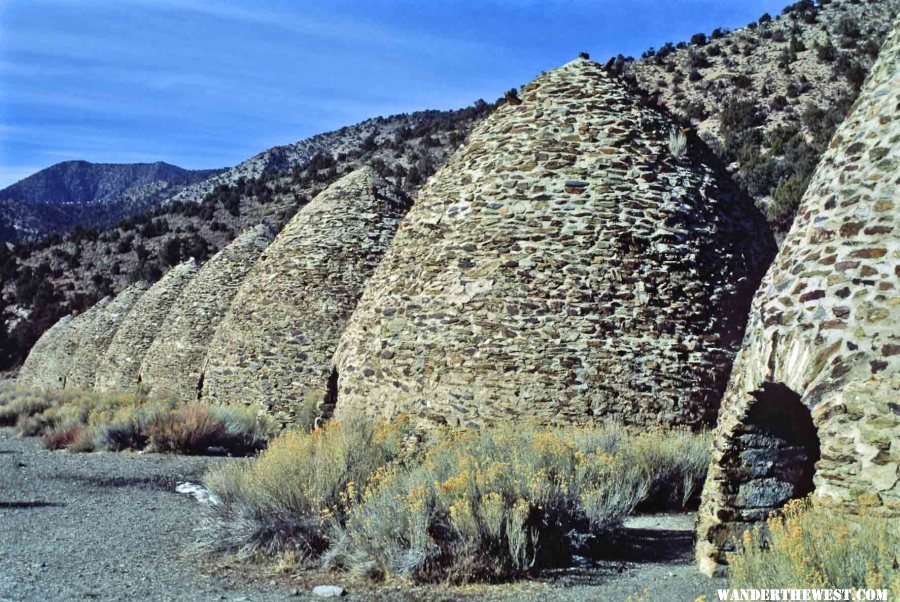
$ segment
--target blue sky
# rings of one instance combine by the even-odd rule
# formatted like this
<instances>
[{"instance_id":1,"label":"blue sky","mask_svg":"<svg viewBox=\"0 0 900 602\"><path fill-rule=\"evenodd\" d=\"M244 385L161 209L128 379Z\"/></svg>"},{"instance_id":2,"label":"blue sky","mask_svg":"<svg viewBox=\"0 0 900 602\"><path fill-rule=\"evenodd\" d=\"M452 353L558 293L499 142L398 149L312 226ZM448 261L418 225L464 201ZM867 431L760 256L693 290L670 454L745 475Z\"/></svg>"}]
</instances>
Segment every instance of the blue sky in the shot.
<instances>
[{"instance_id":1,"label":"blue sky","mask_svg":"<svg viewBox=\"0 0 900 602\"><path fill-rule=\"evenodd\" d=\"M602 0L322 1L119 0L106 2L52 0L0 0L0 188L56 162L73 159L101 162L151 162L160 160L191 168L230 166L264 149L377 116L431 108L458 108L481 98L490 100L587 50L598 61L620 52L637 56L648 47L686 39L695 32L740 27L767 11L777 15L785 0Z\"/></svg>"}]
</instances>

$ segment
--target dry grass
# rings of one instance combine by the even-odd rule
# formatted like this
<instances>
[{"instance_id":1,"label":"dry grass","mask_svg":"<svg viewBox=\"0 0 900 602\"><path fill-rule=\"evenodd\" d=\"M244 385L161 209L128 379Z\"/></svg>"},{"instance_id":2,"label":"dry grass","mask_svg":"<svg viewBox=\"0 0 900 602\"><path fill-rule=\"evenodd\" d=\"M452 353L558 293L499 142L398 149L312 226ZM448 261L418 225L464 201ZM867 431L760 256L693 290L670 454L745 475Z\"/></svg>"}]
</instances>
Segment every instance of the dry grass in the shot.
<instances>
[{"instance_id":1,"label":"dry grass","mask_svg":"<svg viewBox=\"0 0 900 602\"><path fill-rule=\"evenodd\" d=\"M45 394L18 388L14 386L5 386L0 391L0 426L15 426L19 420L41 413L52 405L51 399Z\"/></svg>"},{"instance_id":2,"label":"dry grass","mask_svg":"<svg viewBox=\"0 0 900 602\"><path fill-rule=\"evenodd\" d=\"M347 423L333 422L313 433L293 432L281 436L256 460L248 464L215 468L206 478L206 485L224 500L205 527L209 550L247 554L284 552L307 563L320 557L324 566L376 578L407 578L418 582L498 580L570 562L574 553L587 553L640 504L650 502L659 507L679 507L697 493L706 473L708 438L681 431L635 432L619 426L576 426L552 428L521 424L464 431L440 430L414 453L402 442L412 440L406 423L372 425L358 419Z\"/></svg>"},{"instance_id":3,"label":"dry grass","mask_svg":"<svg viewBox=\"0 0 900 602\"><path fill-rule=\"evenodd\" d=\"M242 455L255 453L264 448L276 429L272 421L249 408L228 406L208 406L195 403L183 404L173 400L148 400L144 395L127 393L101 393L90 391L61 391L39 392L5 389L0 392L0 412L6 424L15 424L20 436L42 436L46 448L83 452L97 450L120 451L128 449L187 454L205 454L212 453Z\"/></svg>"},{"instance_id":4,"label":"dry grass","mask_svg":"<svg viewBox=\"0 0 900 602\"><path fill-rule=\"evenodd\" d=\"M42 438L42 444L46 449L57 450L73 447L77 443L79 447L90 446L90 437L87 430L84 425L75 424L63 427L55 427L44 434Z\"/></svg>"},{"instance_id":5,"label":"dry grass","mask_svg":"<svg viewBox=\"0 0 900 602\"><path fill-rule=\"evenodd\" d=\"M783 588L865 588L890 589L895 597L900 593L900 520L868 515L854 516L808 500L798 500L788 504L782 512L774 515L764 524L746 532L741 551L729 558L730 582L734 588L774 587Z\"/></svg>"}]
</instances>

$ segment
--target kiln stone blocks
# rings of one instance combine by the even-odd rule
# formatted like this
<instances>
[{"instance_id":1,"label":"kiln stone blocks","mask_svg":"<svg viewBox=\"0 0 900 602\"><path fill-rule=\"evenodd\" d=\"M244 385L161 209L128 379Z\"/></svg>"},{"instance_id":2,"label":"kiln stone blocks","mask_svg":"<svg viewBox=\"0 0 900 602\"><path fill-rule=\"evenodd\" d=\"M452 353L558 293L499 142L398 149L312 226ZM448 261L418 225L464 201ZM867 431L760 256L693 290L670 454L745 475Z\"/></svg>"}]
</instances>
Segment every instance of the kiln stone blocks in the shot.
<instances>
[{"instance_id":1,"label":"kiln stone blocks","mask_svg":"<svg viewBox=\"0 0 900 602\"><path fill-rule=\"evenodd\" d=\"M58 374L57 370L49 368L51 356L55 354L55 350L63 344L69 327L74 317L73 315L67 315L60 319L43 334L33 346L19 371L16 381L17 385L26 388L40 388L49 382L60 380L49 373Z\"/></svg>"},{"instance_id":2,"label":"kiln stone blocks","mask_svg":"<svg viewBox=\"0 0 900 602\"><path fill-rule=\"evenodd\" d=\"M185 401L196 401L200 396L201 376L208 347L216 329L226 313L238 288L263 251L272 240L273 235L269 226L259 225L242 234L202 266L195 277L186 285L184 291L172 307L159 335L153 342L144 358L141 370L141 382L152 396L173 397Z\"/></svg>"},{"instance_id":3,"label":"kiln stone blocks","mask_svg":"<svg viewBox=\"0 0 900 602\"><path fill-rule=\"evenodd\" d=\"M150 287L149 283L141 281L129 286L108 303L90 324L84 328L68 374L65 380L65 389L91 390L94 385L98 363L110 344L119 326L136 302Z\"/></svg>"},{"instance_id":4,"label":"kiln stone blocks","mask_svg":"<svg viewBox=\"0 0 900 602\"><path fill-rule=\"evenodd\" d=\"M195 260L190 259L171 269L145 293L139 298L118 328L109 346L98 363L94 388L99 391L133 390L140 386L140 369L144 356L155 338L159 333L172 306L182 293L186 285L196 274L198 267Z\"/></svg>"}]
</instances>

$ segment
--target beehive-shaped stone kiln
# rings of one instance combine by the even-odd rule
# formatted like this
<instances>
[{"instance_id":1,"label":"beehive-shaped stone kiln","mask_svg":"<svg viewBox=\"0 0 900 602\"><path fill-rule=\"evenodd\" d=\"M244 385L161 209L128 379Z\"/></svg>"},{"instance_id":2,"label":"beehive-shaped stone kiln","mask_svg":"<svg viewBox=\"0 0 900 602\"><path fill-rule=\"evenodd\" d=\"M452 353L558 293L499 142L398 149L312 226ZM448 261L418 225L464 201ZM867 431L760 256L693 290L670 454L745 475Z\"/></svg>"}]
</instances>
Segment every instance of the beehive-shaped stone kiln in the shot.
<instances>
[{"instance_id":1,"label":"beehive-shaped stone kiln","mask_svg":"<svg viewBox=\"0 0 900 602\"><path fill-rule=\"evenodd\" d=\"M186 401L196 401L200 396L202 370L208 347L216 329L228 310L234 296L249 271L272 240L273 234L269 226L259 225L245 232L205 263L186 286L183 293L174 304L160 332L145 355L141 369L141 382L152 396L170 396Z\"/></svg>"},{"instance_id":2,"label":"beehive-shaped stone kiln","mask_svg":"<svg viewBox=\"0 0 900 602\"><path fill-rule=\"evenodd\" d=\"M59 335L53 339L52 344L48 345L43 349L30 386L35 389L54 390L66 388L67 378L78 352L85 333L92 330L96 321L105 310L111 300L108 296L83 312L75 316L59 331Z\"/></svg>"},{"instance_id":3,"label":"beehive-shaped stone kiln","mask_svg":"<svg viewBox=\"0 0 900 602\"><path fill-rule=\"evenodd\" d=\"M474 130L467 142L423 188L370 282L336 352L337 387L336 416L357 411L390 417L402 411L430 422L465 424L526 417L554 423L603 416L633 423L704 424L713 421L743 329L750 298L775 249L763 218L711 159L699 139L681 145L675 123L591 60L579 59L537 78Z\"/></svg>"},{"instance_id":4,"label":"beehive-shaped stone kiln","mask_svg":"<svg viewBox=\"0 0 900 602\"><path fill-rule=\"evenodd\" d=\"M94 319L82 329L78 346L73 358L69 372L65 379L65 388L86 390L93 389L98 363L110 344L119 326L136 302L151 286L143 280L129 286L114 298L99 311Z\"/></svg>"},{"instance_id":5,"label":"beehive-shaped stone kiln","mask_svg":"<svg viewBox=\"0 0 900 602\"><path fill-rule=\"evenodd\" d=\"M72 315L66 315L45 331L32 347L17 376L16 381L18 386L26 388L48 388L48 382L54 381L53 374L58 374L58 370L51 368L51 358L57 353L57 349L68 339L68 329L75 316Z\"/></svg>"},{"instance_id":6,"label":"beehive-shaped stone kiln","mask_svg":"<svg viewBox=\"0 0 900 602\"><path fill-rule=\"evenodd\" d=\"M338 339L359 298L363 286L387 248L408 205L404 195L366 166L341 178L303 207L269 246L238 291L209 348L203 379L202 397L205 401L259 404L286 424L300 418L297 412L306 412L323 402L331 368L330 361Z\"/></svg>"},{"instance_id":7,"label":"beehive-shaped stone kiln","mask_svg":"<svg viewBox=\"0 0 900 602\"><path fill-rule=\"evenodd\" d=\"M736 361L715 432L713 455L698 522L698 560L704 572L715 573L743 530L789 500L809 493L851 509L900 515L900 286L900 50L900 24L895 24L850 115L838 129L805 194L793 226L754 299L743 347Z\"/></svg>"},{"instance_id":8,"label":"beehive-shaped stone kiln","mask_svg":"<svg viewBox=\"0 0 900 602\"><path fill-rule=\"evenodd\" d=\"M98 363L94 388L99 391L134 390L140 385L140 369L144 356L161 329L172 306L181 295L185 287L196 274L198 267L196 260L190 259L171 269L145 293L139 298L120 325L108 347Z\"/></svg>"}]
</instances>

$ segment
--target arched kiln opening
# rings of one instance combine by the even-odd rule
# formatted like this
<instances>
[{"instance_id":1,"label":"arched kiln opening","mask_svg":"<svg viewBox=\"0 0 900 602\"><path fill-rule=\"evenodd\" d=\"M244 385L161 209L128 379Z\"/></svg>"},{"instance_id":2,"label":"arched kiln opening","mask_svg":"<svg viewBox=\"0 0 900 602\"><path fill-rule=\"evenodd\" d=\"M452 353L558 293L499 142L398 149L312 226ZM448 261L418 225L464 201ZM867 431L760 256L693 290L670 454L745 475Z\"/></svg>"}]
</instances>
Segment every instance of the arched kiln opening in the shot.
<instances>
[{"instance_id":1,"label":"arched kiln opening","mask_svg":"<svg viewBox=\"0 0 900 602\"><path fill-rule=\"evenodd\" d=\"M803 497L813 491L815 466L820 457L819 439L809 409L803 404L799 395L782 383L765 383L760 389L751 393L753 400L743 422L736 430L728 468L732 488L734 508L744 521L751 522L766 518L771 511L781 507L789 500Z\"/></svg>"}]
</instances>

